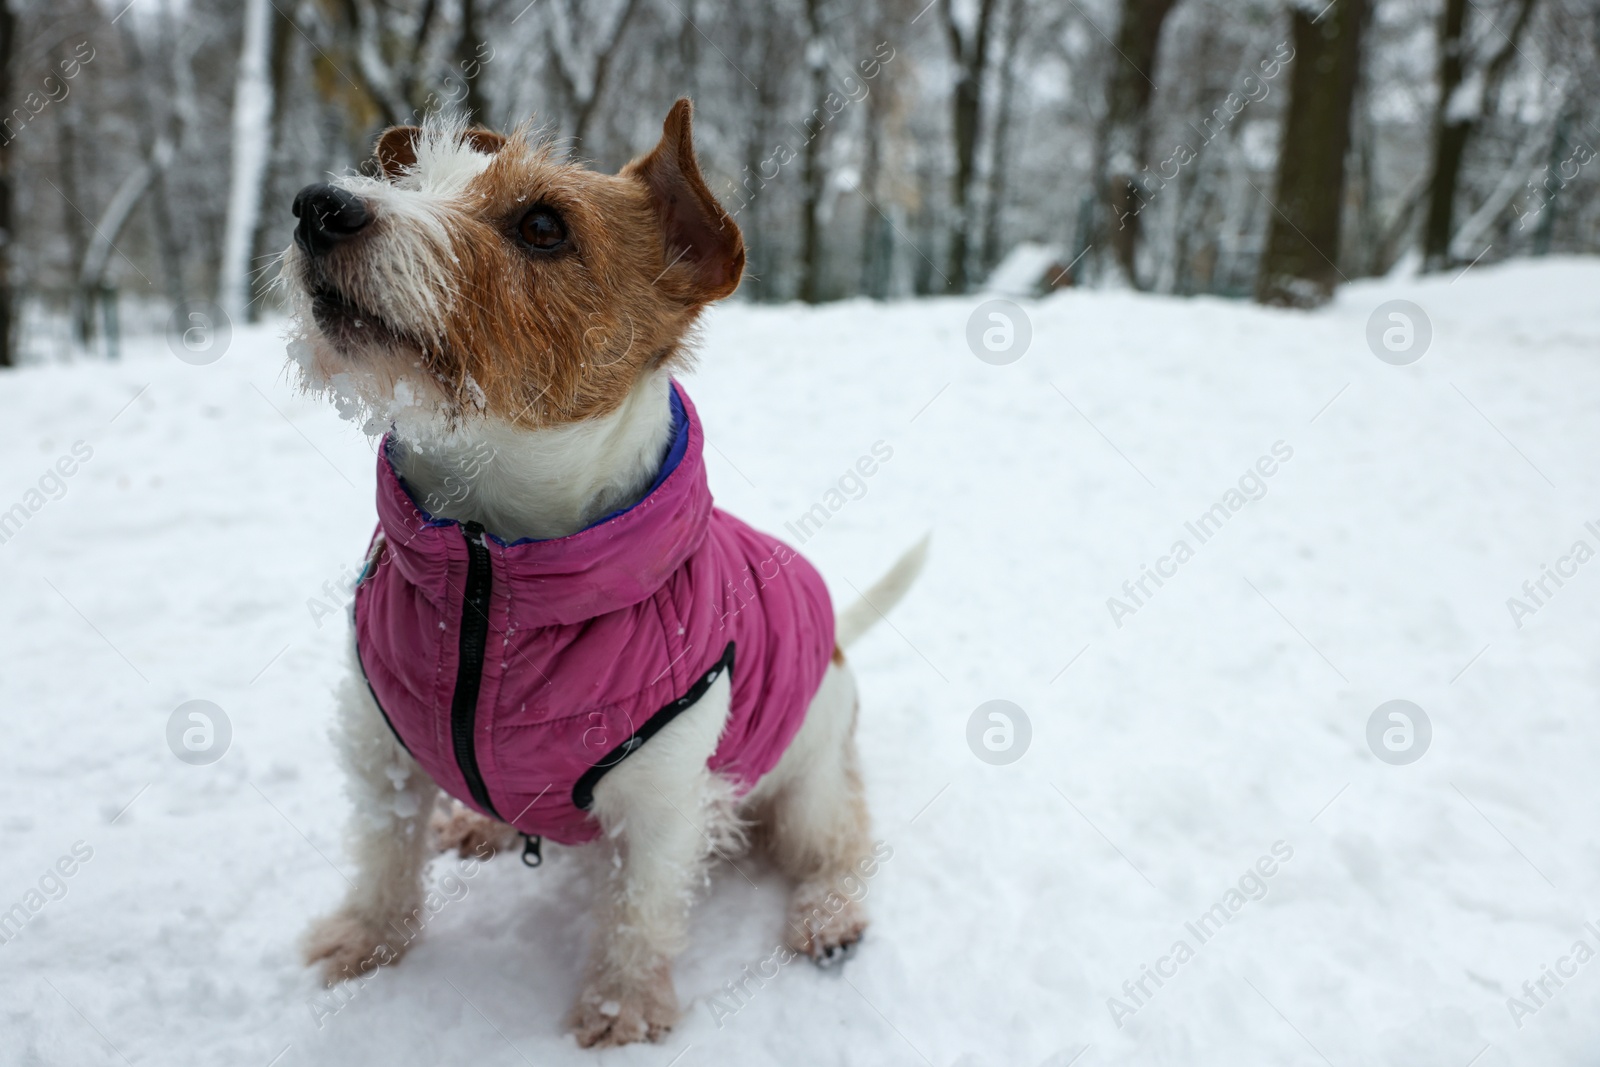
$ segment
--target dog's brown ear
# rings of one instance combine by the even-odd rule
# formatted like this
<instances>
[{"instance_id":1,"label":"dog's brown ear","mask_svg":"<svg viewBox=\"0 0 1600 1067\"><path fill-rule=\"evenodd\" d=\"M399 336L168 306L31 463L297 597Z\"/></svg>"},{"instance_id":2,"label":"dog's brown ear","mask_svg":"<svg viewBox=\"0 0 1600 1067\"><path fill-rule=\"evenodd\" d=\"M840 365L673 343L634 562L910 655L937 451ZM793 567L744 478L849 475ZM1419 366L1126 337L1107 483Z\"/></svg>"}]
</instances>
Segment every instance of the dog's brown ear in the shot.
<instances>
[{"instance_id":1,"label":"dog's brown ear","mask_svg":"<svg viewBox=\"0 0 1600 1067\"><path fill-rule=\"evenodd\" d=\"M386 129L380 136L375 147L374 154L383 176L392 179L400 177L406 169L416 164L416 142L422 131L417 126L397 126ZM475 127L462 132L461 139L476 151L484 154L493 155L503 147L507 140L503 135L485 128Z\"/></svg>"},{"instance_id":2,"label":"dog's brown ear","mask_svg":"<svg viewBox=\"0 0 1600 1067\"><path fill-rule=\"evenodd\" d=\"M507 142L507 138L498 132L482 127L473 127L463 132L462 140L472 146L474 150L482 154L495 155Z\"/></svg>"},{"instance_id":3,"label":"dog's brown ear","mask_svg":"<svg viewBox=\"0 0 1600 1067\"><path fill-rule=\"evenodd\" d=\"M415 141L422 131L416 126L395 126L387 129L380 135L374 149L374 155L383 176L392 179L400 177L406 168L416 165Z\"/></svg>"},{"instance_id":4,"label":"dog's brown ear","mask_svg":"<svg viewBox=\"0 0 1600 1067\"><path fill-rule=\"evenodd\" d=\"M649 191L662 226L666 267L662 280L682 290L690 303L705 303L729 296L738 286L746 259L741 231L707 187L696 161L691 128L692 105L686 97L676 101L664 122L662 139L650 153L629 163L620 173L644 182Z\"/></svg>"}]
</instances>

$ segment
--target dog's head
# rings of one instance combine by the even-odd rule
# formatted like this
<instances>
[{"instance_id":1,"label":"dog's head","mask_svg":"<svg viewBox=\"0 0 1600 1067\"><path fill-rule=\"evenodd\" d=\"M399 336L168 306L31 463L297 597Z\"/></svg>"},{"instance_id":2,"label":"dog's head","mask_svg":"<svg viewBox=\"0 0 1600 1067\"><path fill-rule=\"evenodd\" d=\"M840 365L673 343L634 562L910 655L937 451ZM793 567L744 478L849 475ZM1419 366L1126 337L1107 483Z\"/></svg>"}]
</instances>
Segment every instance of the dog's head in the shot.
<instances>
[{"instance_id":1,"label":"dog's head","mask_svg":"<svg viewBox=\"0 0 1600 1067\"><path fill-rule=\"evenodd\" d=\"M298 225L282 269L300 325L292 349L309 386L328 388L387 420L404 407L444 415L451 424L476 414L534 429L605 415L619 404L642 374L682 355L686 336L702 308L737 288L745 258L742 235L700 176L691 137L691 106L685 98L671 108L657 147L611 176L559 160L524 129L510 136L447 124L389 128L375 146L378 177L353 176L303 189L293 202Z\"/></svg>"}]
</instances>

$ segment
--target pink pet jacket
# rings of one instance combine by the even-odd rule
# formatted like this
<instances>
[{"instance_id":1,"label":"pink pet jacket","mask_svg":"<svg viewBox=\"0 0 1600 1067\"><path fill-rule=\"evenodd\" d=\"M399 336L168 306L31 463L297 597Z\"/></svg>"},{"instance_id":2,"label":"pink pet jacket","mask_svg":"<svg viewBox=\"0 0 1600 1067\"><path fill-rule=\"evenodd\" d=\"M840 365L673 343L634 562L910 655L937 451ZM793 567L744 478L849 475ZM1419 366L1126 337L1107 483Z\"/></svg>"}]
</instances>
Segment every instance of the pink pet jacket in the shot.
<instances>
[{"instance_id":1,"label":"pink pet jacket","mask_svg":"<svg viewBox=\"0 0 1600 1067\"><path fill-rule=\"evenodd\" d=\"M703 459L703 431L692 404L674 381L671 392L676 437L654 485L642 501L566 538L504 542L474 524L431 517L414 502L390 462L386 438L377 469L378 528L354 605L358 655L373 695L399 740L438 785L462 802L523 832L571 845L595 838L600 827L589 811L600 778L700 698L724 670L732 674L731 712L709 766L746 791L774 767L799 728L833 651L834 617L826 589L818 573L790 547L712 506Z\"/></svg>"}]
</instances>

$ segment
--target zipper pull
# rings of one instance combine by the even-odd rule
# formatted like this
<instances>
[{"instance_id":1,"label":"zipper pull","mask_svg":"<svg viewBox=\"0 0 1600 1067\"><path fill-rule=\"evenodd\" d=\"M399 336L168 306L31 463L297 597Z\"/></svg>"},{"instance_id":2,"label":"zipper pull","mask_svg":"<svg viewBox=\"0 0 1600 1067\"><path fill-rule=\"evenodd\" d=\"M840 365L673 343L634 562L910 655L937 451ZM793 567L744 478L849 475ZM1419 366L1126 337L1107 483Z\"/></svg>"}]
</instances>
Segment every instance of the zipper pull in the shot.
<instances>
[{"instance_id":1,"label":"zipper pull","mask_svg":"<svg viewBox=\"0 0 1600 1067\"><path fill-rule=\"evenodd\" d=\"M525 842L521 857L522 863L529 868L538 868L542 863L542 856L541 852L542 840L541 836L523 834Z\"/></svg>"}]
</instances>

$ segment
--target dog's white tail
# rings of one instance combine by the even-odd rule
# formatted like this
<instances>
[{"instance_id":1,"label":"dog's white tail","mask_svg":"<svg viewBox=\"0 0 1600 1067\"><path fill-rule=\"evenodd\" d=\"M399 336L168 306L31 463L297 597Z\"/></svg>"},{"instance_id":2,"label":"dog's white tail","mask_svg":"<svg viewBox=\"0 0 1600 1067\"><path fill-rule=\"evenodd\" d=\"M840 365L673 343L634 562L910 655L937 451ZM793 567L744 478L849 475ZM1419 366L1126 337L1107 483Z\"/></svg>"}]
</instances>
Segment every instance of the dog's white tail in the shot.
<instances>
[{"instance_id":1,"label":"dog's white tail","mask_svg":"<svg viewBox=\"0 0 1600 1067\"><path fill-rule=\"evenodd\" d=\"M902 556L862 597L839 615L836 621L836 642L841 649L847 648L897 604L919 575L925 562L931 534L925 536Z\"/></svg>"}]
</instances>

